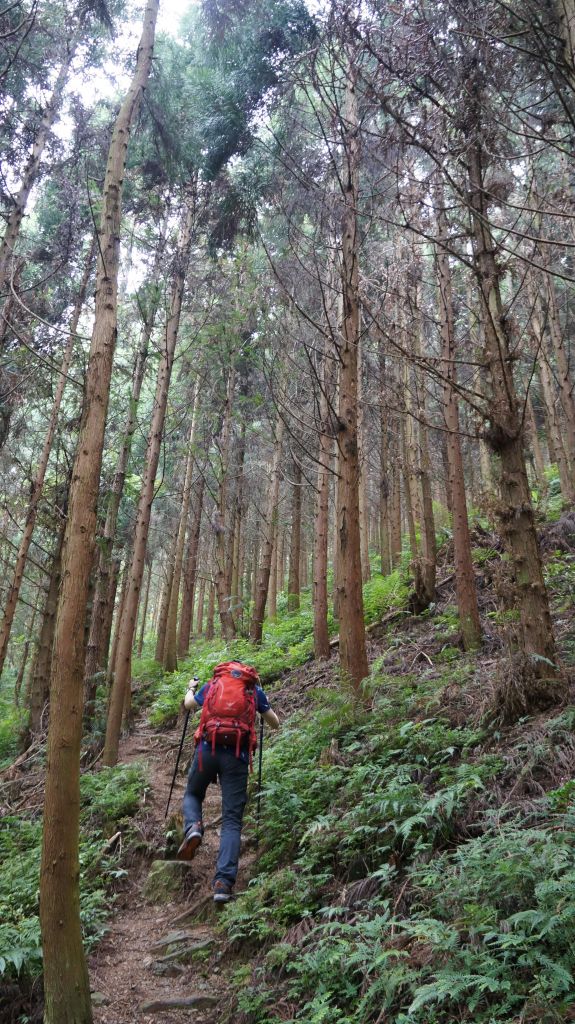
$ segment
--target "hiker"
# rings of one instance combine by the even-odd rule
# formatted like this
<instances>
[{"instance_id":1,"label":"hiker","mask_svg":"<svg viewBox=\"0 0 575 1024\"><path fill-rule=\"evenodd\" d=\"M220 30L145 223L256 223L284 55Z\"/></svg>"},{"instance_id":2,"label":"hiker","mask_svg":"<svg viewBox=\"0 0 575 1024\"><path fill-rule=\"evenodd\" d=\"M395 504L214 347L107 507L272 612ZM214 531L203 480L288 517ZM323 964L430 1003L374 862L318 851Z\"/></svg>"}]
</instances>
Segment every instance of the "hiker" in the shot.
<instances>
[{"instance_id":1,"label":"hiker","mask_svg":"<svg viewBox=\"0 0 575 1024\"><path fill-rule=\"evenodd\" d=\"M184 701L186 710L203 709L195 736L196 748L189 774L183 802L184 838L177 855L180 860L191 860L203 839L202 805L208 785L219 777L222 794L222 819L219 850L212 888L214 902L226 902L231 899L238 868L242 819L247 796L248 775L257 741L255 726L257 712L272 729L279 728L279 720L271 708L254 669L239 662L228 662L217 666L211 680L194 693L193 687L195 680L191 680Z\"/></svg>"}]
</instances>

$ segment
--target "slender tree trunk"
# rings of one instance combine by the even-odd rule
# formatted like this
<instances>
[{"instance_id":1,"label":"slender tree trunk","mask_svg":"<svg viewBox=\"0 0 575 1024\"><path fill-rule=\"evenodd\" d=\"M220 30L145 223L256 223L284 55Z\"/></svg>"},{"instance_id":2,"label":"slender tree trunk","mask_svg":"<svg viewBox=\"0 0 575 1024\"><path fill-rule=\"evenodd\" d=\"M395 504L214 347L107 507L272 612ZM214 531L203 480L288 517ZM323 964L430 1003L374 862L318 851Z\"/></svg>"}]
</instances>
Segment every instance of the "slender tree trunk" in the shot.
<instances>
[{"instance_id":1,"label":"slender tree trunk","mask_svg":"<svg viewBox=\"0 0 575 1024\"><path fill-rule=\"evenodd\" d=\"M38 646L30 678L29 691L29 706L30 710L29 731L32 735L37 735L47 723L43 721L43 713L49 702L50 679L50 667L55 630L57 606L61 575L61 558L65 524L62 525L53 557L48 587L43 610Z\"/></svg>"},{"instance_id":2,"label":"slender tree trunk","mask_svg":"<svg viewBox=\"0 0 575 1024\"><path fill-rule=\"evenodd\" d=\"M447 223L442 192L437 188L437 210L438 242L435 253L435 258L438 283L439 316L442 346L443 410L447 433L447 459L449 478L448 486L451 504L457 601L464 646L468 651L481 643L481 627L478 607L469 531L456 389L456 354L451 275L447 245Z\"/></svg>"},{"instance_id":3,"label":"slender tree trunk","mask_svg":"<svg viewBox=\"0 0 575 1024\"><path fill-rule=\"evenodd\" d=\"M162 590L162 594L158 619L157 634L154 659L159 665L163 663L167 624L171 589L174 573L175 546L177 541L177 533L172 538L166 562L166 573Z\"/></svg>"},{"instance_id":4,"label":"slender tree trunk","mask_svg":"<svg viewBox=\"0 0 575 1024\"><path fill-rule=\"evenodd\" d=\"M129 557L124 567L117 610L113 627L113 636L111 644L110 654L106 676L106 683L109 691L113 685L115 664L122 616L125 605L129 576Z\"/></svg>"},{"instance_id":5,"label":"slender tree trunk","mask_svg":"<svg viewBox=\"0 0 575 1024\"><path fill-rule=\"evenodd\" d=\"M333 430L330 428L334 387L335 363L325 339L318 375L321 382L321 392L319 404L319 434L314 521L314 568L313 591L314 631L314 657L319 658L329 658L330 654L328 622L328 584L327 580L329 531L329 482L334 450Z\"/></svg>"},{"instance_id":6,"label":"slender tree trunk","mask_svg":"<svg viewBox=\"0 0 575 1024\"><path fill-rule=\"evenodd\" d=\"M536 482L540 495L544 495L547 490L547 483L545 475L545 467L541 445L539 439L537 424L530 389L527 393L526 406L530 445L533 452L534 466Z\"/></svg>"},{"instance_id":7,"label":"slender tree trunk","mask_svg":"<svg viewBox=\"0 0 575 1024\"><path fill-rule=\"evenodd\" d=\"M254 540L252 576L251 587L251 599L252 613L256 602L259 562L259 551L260 547L259 536Z\"/></svg>"},{"instance_id":8,"label":"slender tree trunk","mask_svg":"<svg viewBox=\"0 0 575 1024\"><path fill-rule=\"evenodd\" d=\"M202 576L199 583L197 608L196 619L196 632L199 637L202 637L203 626L205 594L206 582L205 578Z\"/></svg>"},{"instance_id":9,"label":"slender tree trunk","mask_svg":"<svg viewBox=\"0 0 575 1024\"><path fill-rule=\"evenodd\" d=\"M300 570L301 536L302 488L302 468L300 462L294 459L293 466L293 474L290 541L288 586L288 611L292 612L300 609Z\"/></svg>"},{"instance_id":10,"label":"slender tree trunk","mask_svg":"<svg viewBox=\"0 0 575 1024\"><path fill-rule=\"evenodd\" d=\"M524 457L522 424L512 372L512 348L502 308L500 289L500 273L495 256L497 248L489 226L483 182L483 155L479 133L473 139L468 152L469 185L474 237L474 256L481 301L481 312L492 393L489 410L490 430L487 439L501 458L501 529L512 560L517 605L521 619L518 641L521 650L529 660L533 674L539 678L557 678L556 652ZM472 107L472 117L480 125L480 96L476 92ZM525 701L530 702L529 683L525 678Z\"/></svg>"},{"instance_id":11,"label":"slender tree trunk","mask_svg":"<svg viewBox=\"0 0 575 1024\"><path fill-rule=\"evenodd\" d=\"M221 473L217 505L214 511L213 522L215 533L215 582L222 633L225 639L230 640L236 635L236 626L231 609L231 588L227 568L228 568L226 536L230 528L227 505L228 493L232 414L236 376L234 367L231 367L227 384L226 402L223 419L220 444L221 462Z\"/></svg>"},{"instance_id":12,"label":"slender tree trunk","mask_svg":"<svg viewBox=\"0 0 575 1024\"><path fill-rule=\"evenodd\" d=\"M137 424L137 411L147 360L150 340L159 304L159 296L157 288L164 252L165 239L161 236L150 281L153 299L141 331L140 340L133 371L131 397L121 445L108 498L105 524L99 544L98 568L86 661L86 677L90 678L105 667L108 649L104 641L104 623L110 620L108 614L108 603L110 564L120 505L124 489L127 466L131 451L133 437Z\"/></svg>"},{"instance_id":13,"label":"slender tree trunk","mask_svg":"<svg viewBox=\"0 0 575 1024\"><path fill-rule=\"evenodd\" d=\"M105 618L101 628L102 650L107 654L109 648L113 623L115 599L121 563L121 559L112 559L108 573L108 591L105 610ZM90 727L95 710L96 702L96 694L99 681L106 673L106 664L103 660L103 667L97 670L91 675L85 677L85 694L84 719L86 730ZM93 612L89 621L93 623Z\"/></svg>"},{"instance_id":14,"label":"slender tree trunk","mask_svg":"<svg viewBox=\"0 0 575 1024\"><path fill-rule=\"evenodd\" d=\"M363 360L363 342L360 332L357 349L358 369L358 417L357 421L358 437L358 455L360 472L359 485L359 514L362 581L365 582L371 578L371 569L369 553L369 506L367 497L368 485L368 472L366 434L363 397L364 383Z\"/></svg>"},{"instance_id":15,"label":"slender tree trunk","mask_svg":"<svg viewBox=\"0 0 575 1024\"><path fill-rule=\"evenodd\" d=\"M189 540L186 567L184 577L184 593L180 618L178 646L178 653L181 658L185 657L188 653L193 619L194 599L197 571L199 544L203 506L203 500L205 483L202 473L198 480L195 496L195 507Z\"/></svg>"},{"instance_id":16,"label":"slender tree trunk","mask_svg":"<svg viewBox=\"0 0 575 1024\"><path fill-rule=\"evenodd\" d=\"M422 520L421 524L422 568L422 579L424 602L424 607L428 607L436 598L436 550L435 527L432 493L432 471L427 422L427 405L425 397L425 388L420 369L416 365L415 376L418 424L413 426L418 431L421 499ZM420 311L420 286L416 294L416 305L418 313L418 321L416 333L414 338L416 355L419 359L422 355L422 334L423 328Z\"/></svg>"},{"instance_id":17,"label":"slender tree trunk","mask_svg":"<svg viewBox=\"0 0 575 1024\"><path fill-rule=\"evenodd\" d=\"M205 636L207 640L213 639L215 631L215 626L214 622L215 614L215 604L216 590L215 586L212 582L209 586L209 593Z\"/></svg>"},{"instance_id":18,"label":"slender tree trunk","mask_svg":"<svg viewBox=\"0 0 575 1024\"><path fill-rule=\"evenodd\" d=\"M14 706L19 708L21 691L29 655L31 639L33 634L37 611L37 607L34 607L30 620L26 627L26 638L24 642L22 656L16 679L14 685Z\"/></svg>"},{"instance_id":19,"label":"slender tree trunk","mask_svg":"<svg viewBox=\"0 0 575 1024\"><path fill-rule=\"evenodd\" d=\"M195 214L195 203L192 195L188 200L183 216L179 244L175 259L169 315L165 330L165 337L159 368L144 470L135 528L133 554L127 595L118 638L118 647L109 710L103 759L105 765L114 765L117 761L124 697L130 682L131 656L140 592L144 571L155 480L159 459L167 405L167 398L179 327L181 309Z\"/></svg>"},{"instance_id":20,"label":"slender tree trunk","mask_svg":"<svg viewBox=\"0 0 575 1024\"><path fill-rule=\"evenodd\" d=\"M287 542L285 525L280 531L280 535L278 551L278 592L283 593L285 590L286 552Z\"/></svg>"},{"instance_id":21,"label":"slender tree trunk","mask_svg":"<svg viewBox=\"0 0 575 1024\"><path fill-rule=\"evenodd\" d=\"M262 526L263 552L257 580L257 585L250 629L250 638L252 642L257 644L261 643L265 610L268 593L274 544L274 538L277 528L277 523L280 477L280 467L284 427L282 418L278 417L276 424L275 441L270 470L270 481L267 508Z\"/></svg>"},{"instance_id":22,"label":"slender tree trunk","mask_svg":"<svg viewBox=\"0 0 575 1024\"><path fill-rule=\"evenodd\" d=\"M359 133L355 70L348 66L342 129L344 158L341 175L343 207L341 226L341 246L343 317L341 327L338 422L337 453L337 470L338 476L336 522L337 563L338 569L339 651L342 671L357 690L368 673L362 588L358 482L360 476L357 415L358 403L359 289L358 185L359 181Z\"/></svg>"},{"instance_id":23,"label":"slender tree trunk","mask_svg":"<svg viewBox=\"0 0 575 1024\"><path fill-rule=\"evenodd\" d=\"M300 581L302 589L308 587L308 556L305 533L301 541L300 573Z\"/></svg>"},{"instance_id":24,"label":"slender tree trunk","mask_svg":"<svg viewBox=\"0 0 575 1024\"><path fill-rule=\"evenodd\" d=\"M170 593L166 629L166 639L164 648L163 665L166 672L174 671L177 667L177 625L178 605L182 572L185 538L187 526L192 485L195 456L195 441L197 426L197 410L199 386L198 380L194 388L192 404L191 422L181 509L174 560L174 569Z\"/></svg>"},{"instance_id":25,"label":"slender tree trunk","mask_svg":"<svg viewBox=\"0 0 575 1024\"><path fill-rule=\"evenodd\" d=\"M79 900L79 779L85 645L84 633L89 577L92 570L96 529L96 514L103 444L117 326L117 293L122 187L130 129L151 67L158 0L149 0L144 16L144 26L133 79L114 126L104 183L99 238L100 253L96 281L95 317L86 382L86 395L70 490L69 513L62 558L62 579L52 660L50 721L47 751L43 842L40 884L40 914L44 963L45 1024L92 1024L89 980L82 942Z\"/></svg>"},{"instance_id":26,"label":"slender tree trunk","mask_svg":"<svg viewBox=\"0 0 575 1024\"><path fill-rule=\"evenodd\" d=\"M386 363L383 339L379 338L379 368L381 397L380 402L380 442L379 453L380 457L379 470L379 540L381 567L382 575L388 575L392 569L390 506L389 437L389 415L384 395L384 390L386 379Z\"/></svg>"},{"instance_id":27,"label":"slender tree trunk","mask_svg":"<svg viewBox=\"0 0 575 1024\"><path fill-rule=\"evenodd\" d=\"M70 330L60 369L51 413L33 485L11 585L6 602L0 634L0 676L4 666L13 622L26 563L35 525L38 506L41 498L49 459L51 453L64 391L72 359L78 325L84 303L92 269L95 244L94 240L90 246L70 325Z\"/></svg>"},{"instance_id":28,"label":"slender tree trunk","mask_svg":"<svg viewBox=\"0 0 575 1024\"><path fill-rule=\"evenodd\" d=\"M149 599L150 588L152 575L153 561L150 559L148 567L148 574L142 610L139 636L137 648L137 657L141 659L142 655L145 633Z\"/></svg>"},{"instance_id":29,"label":"slender tree trunk","mask_svg":"<svg viewBox=\"0 0 575 1024\"><path fill-rule=\"evenodd\" d=\"M271 569L267 607L268 607L268 617L271 622L276 621L277 617L277 586L278 564L278 529L275 523L272 554Z\"/></svg>"},{"instance_id":30,"label":"slender tree trunk","mask_svg":"<svg viewBox=\"0 0 575 1024\"><path fill-rule=\"evenodd\" d=\"M558 385L561 404L565 419L565 427L564 431L567 451L572 474L575 472L575 404L568 357L559 318L558 306L555 287L550 275L545 274L544 279L548 305L549 331L557 367Z\"/></svg>"}]
</instances>

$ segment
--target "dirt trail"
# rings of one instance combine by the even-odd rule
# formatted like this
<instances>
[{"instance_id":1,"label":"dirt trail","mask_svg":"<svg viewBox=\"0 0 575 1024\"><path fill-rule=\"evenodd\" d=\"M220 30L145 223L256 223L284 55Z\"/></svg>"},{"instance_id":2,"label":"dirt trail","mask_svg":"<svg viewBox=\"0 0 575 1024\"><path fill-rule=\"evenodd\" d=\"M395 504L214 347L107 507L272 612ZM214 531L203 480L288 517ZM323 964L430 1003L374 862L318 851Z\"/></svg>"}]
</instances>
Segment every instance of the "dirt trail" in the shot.
<instances>
[{"instance_id":1,"label":"dirt trail","mask_svg":"<svg viewBox=\"0 0 575 1024\"><path fill-rule=\"evenodd\" d=\"M141 824L146 840L155 844L155 854L129 869L129 885L118 897L107 934L89 959L91 991L98 994L94 997L94 1024L153 1024L180 1024L184 1021L215 1022L221 1020L218 1011L219 993L225 988L220 978L218 938L214 928L216 913L210 891L219 841L220 792L218 787L210 785L204 805L205 836L195 858L185 870L184 895L172 902L152 903L144 897L144 888L153 859L164 860L164 816L180 733L157 733L140 723L134 733L123 741L120 750L120 761L142 760L148 767L150 786L146 799L147 812ZM176 1009L142 1009L149 1001L190 1000L196 996L193 1006ZM179 772L169 813L180 810L185 783L185 775ZM252 857L243 852L237 889L243 889ZM184 933L184 938L162 949L162 939L174 932ZM178 963L180 949L200 945L195 959L185 955ZM185 918L186 909L198 907L191 920ZM191 752L191 739L186 742L187 754ZM176 960L161 960L175 953Z\"/></svg>"}]
</instances>

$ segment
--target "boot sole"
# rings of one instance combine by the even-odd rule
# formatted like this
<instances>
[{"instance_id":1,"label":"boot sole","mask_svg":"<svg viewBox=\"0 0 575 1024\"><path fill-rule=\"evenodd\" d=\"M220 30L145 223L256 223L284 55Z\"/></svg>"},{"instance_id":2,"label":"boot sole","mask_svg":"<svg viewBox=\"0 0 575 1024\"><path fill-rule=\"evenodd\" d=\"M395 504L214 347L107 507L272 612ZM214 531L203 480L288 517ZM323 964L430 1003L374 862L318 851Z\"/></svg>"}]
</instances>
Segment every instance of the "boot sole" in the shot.
<instances>
[{"instance_id":1,"label":"boot sole","mask_svg":"<svg viewBox=\"0 0 575 1024\"><path fill-rule=\"evenodd\" d=\"M183 861L191 861L194 857L196 852L202 841L202 836L194 835L189 838L184 840L177 852L176 859Z\"/></svg>"}]
</instances>

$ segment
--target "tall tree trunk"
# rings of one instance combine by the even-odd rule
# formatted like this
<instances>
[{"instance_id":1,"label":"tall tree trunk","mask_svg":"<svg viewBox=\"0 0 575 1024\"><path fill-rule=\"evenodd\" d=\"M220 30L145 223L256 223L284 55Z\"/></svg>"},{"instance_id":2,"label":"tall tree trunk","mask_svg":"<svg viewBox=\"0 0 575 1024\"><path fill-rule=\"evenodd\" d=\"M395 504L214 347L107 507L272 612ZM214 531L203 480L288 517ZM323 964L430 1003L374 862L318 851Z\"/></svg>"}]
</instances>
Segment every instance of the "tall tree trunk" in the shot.
<instances>
[{"instance_id":1,"label":"tall tree trunk","mask_svg":"<svg viewBox=\"0 0 575 1024\"><path fill-rule=\"evenodd\" d=\"M257 644L261 643L266 602L267 601L275 536L277 529L278 506L280 478L280 468L284 427L283 421L279 415L276 424L274 449L271 462L270 473L270 480L267 507L262 528L263 550L257 581L257 585L250 629L250 638L252 642Z\"/></svg>"},{"instance_id":2,"label":"tall tree trunk","mask_svg":"<svg viewBox=\"0 0 575 1024\"><path fill-rule=\"evenodd\" d=\"M176 542L173 577L170 591L166 630L166 637L163 655L163 665L166 672L176 671L177 665L177 625L178 607L183 561L185 537L187 528L195 458L195 441L197 426L197 410L199 386L198 380L194 387L192 402L191 420L186 467L179 524Z\"/></svg>"},{"instance_id":3,"label":"tall tree trunk","mask_svg":"<svg viewBox=\"0 0 575 1024\"><path fill-rule=\"evenodd\" d=\"M142 657L143 648L146 626L151 581L152 575L153 561L151 558L148 565L148 572L143 605L141 613L141 618L138 642L137 647L137 657L140 658Z\"/></svg>"},{"instance_id":4,"label":"tall tree trunk","mask_svg":"<svg viewBox=\"0 0 575 1024\"><path fill-rule=\"evenodd\" d=\"M272 556L269 589L267 606L268 608L268 617L271 622L276 621L277 617L277 589L278 567L278 527L276 522L274 530L274 534Z\"/></svg>"},{"instance_id":5,"label":"tall tree trunk","mask_svg":"<svg viewBox=\"0 0 575 1024\"><path fill-rule=\"evenodd\" d=\"M3 238L0 244L0 296L6 292L10 281L11 271L11 259L13 255L30 194L37 178L41 159L52 127L61 106L63 95L82 30L82 20L72 31L66 43L66 55L59 69L51 96L44 109L41 121L24 170L18 191L12 197L12 208L7 220Z\"/></svg>"},{"instance_id":6,"label":"tall tree trunk","mask_svg":"<svg viewBox=\"0 0 575 1024\"><path fill-rule=\"evenodd\" d=\"M368 486L368 469L366 435L363 394L364 386L363 355L363 340L360 332L358 343L357 353L358 365L358 418L357 422L358 436L358 456L360 472L359 485L359 514L362 581L365 582L371 578L371 569L369 553L369 519Z\"/></svg>"},{"instance_id":7,"label":"tall tree trunk","mask_svg":"<svg viewBox=\"0 0 575 1024\"><path fill-rule=\"evenodd\" d=\"M561 404L565 418L565 436L567 453L571 467L572 475L575 471L575 404L569 362L560 322L555 285L549 274L544 274L544 280L548 306L549 332L557 366L558 384Z\"/></svg>"},{"instance_id":8,"label":"tall tree trunk","mask_svg":"<svg viewBox=\"0 0 575 1024\"><path fill-rule=\"evenodd\" d=\"M481 641L481 627L477 599L469 530L456 387L456 352L451 275L447 246L448 242L447 222L442 191L437 187L437 213L438 242L435 252L438 287L439 315L442 347L441 366L443 378L443 410L447 433L447 459L449 478L448 487L451 505L457 602L464 646L468 650L478 646Z\"/></svg>"},{"instance_id":9,"label":"tall tree trunk","mask_svg":"<svg viewBox=\"0 0 575 1024\"><path fill-rule=\"evenodd\" d=\"M126 690L130 684L131 656L141 586L144 572L155 480L158 465L166 413L168 392L178 333L182 302L195 216L195 198L193 194L188 199L183 215L178 248L175 256L169 315L166 325L164 342L159 366L153 410L135 527L133 553L127 594L118 637L118 647L109 710L103 759L105 765L113 765L117 763L122 714Z\"/></svg>"},{"instance_id":10,"label":"tall tree trunk","mask_svg":"<svg viewBox=\"0 0 575 1024\"><path fill-rule=\"evenodd\" d=\"M105 617L101 627L102 649L107 653L109 649L113 622L115 601L121 563L121 559L112 559L108 573L108 591L105 609ZM85 677L85 690L84 721L86 729L90 728L96 705L96 694L99 681L106 675L106 667L104 662L102 669L98 669L91 675ZM93 621L93 612L90 617L90 625Z\"/></svg>"},{"instance_id":11,"label":"tall tree trunk","mask_svg":"<svg viewBox=\"0 0 575 1024\"><path fill-rule=\"evenodd\" d=\"M436 600L436 551L435 524L432 495L432 471L427 422L427 405L425 395L425 387L420 368L417 364L414 371L415 377L418 423L414 427L418 431L420 478L421 504L422 517L421 525L422 567L422 584L425 608ZM414 341L415 353L419 361L422 355L422 337L423 327L420 309L420 285L416 293L416 304L418 320Z\"/></svg>"},{"instance_id":12,"label":"tall tree trunk","mask_svg":"<svg viewBox=\"0 0 575 1024\"><path fill-rule=\"evenodd\" d=\"M52 448L65 387L72 359L79 319L85 302L88 285L92 271L93 258L95 249L95 239L90 246L70 325L70 331L59 371L53 405L33 485L11 585L6 602L0 634L0 676L4 666L13 622L26 563L35 525L38 506L42 495L47 467Z\"/></svg>"},{"instance_id":13,"label":"tall tree trunk","mask_svg":"<svg viewBox=\"0 0 575 1024\"><path fill-rule=\"evenodd\" d=\"M89 980L82 942L79 900L79 779L85 644L84 630L89 579L93 563L100 472L117 325L117 284L120 240L121 200L129 132L151 67L158 0L148 0L134 76L115 123L104 181L99 238L100 253L96 281L95 316L86 382L85 401L70 490L69 513L62 558L62 580L53 650L50 699L51 709L47 751L42 859L40 881L40 914L44 963L45 1024L92 1024Z\"/></svg>"},{"instance_id":14,"label":"tall tree trunk","mask_svg":"<svg viewBox=\"0 0 575 1024\"><path fill-rule=\"evenodd\" d=\"M380 405L379 486L379 540L381 569L382 575L388 575L392 569L391 536L390 505L389 431L389 414L384 395L384 390L386 378L386 364L383 338L379 338L379 381L381 396Z\"/></svg>"},{"instance_id":15,"label":"tall tree trunk","mask_svg":"<svg viewBox=\"0 0 575 1024\"><path fill-rule=\"evenodd\" d=\"M317 461L316 494L314 517L314 567L313 590L314 634L314 657L319 658L329 658L330 653L328 623L328 585L327 581L328 561L329 495L330 468L333 456L333 438L330 429L330 402L332 398L329 387L328 359L331 355L324 349L319 375L322 382L322 388L319 406L319 449Z\"/></svg>"},{"instance_id":16,"label":"tall tree trunk","mask_svg":"<svg viewBox=\"0 0 575 1024\"><path fill-rule=\"evenodd\" d=\"M481 311L491 387L489 410L490 428L487 439L501 459L501 510L499 514L502 533L511 556L517 605L521 619L518 634L519 647L528 659L534 676L538 678L557 678L556 652L524 457L522 422L513 379L513 349L503 311L500 290L500 273L495 256L497 249L489 224L486 193L483 182L483 154L479 130L480 120L480 93L476 90L471 106L471 119L477 129L468 151L469 192L474 238L474 259L481 301ZM524 695L527 707L535 694L529 691L529 683L526 677Z\"/></svg>"},{"instance_id":17,"label":"tall tree trunk","mask_svg":"<svg viewBox=\"0 0 575 1024\"><path fill-rule=\"evenodd\" d=\"M209 583L209 593L205 635L207 640L213 639L215 631L214 619L215 617L215 605L216 589L214 583Z\"/></svg>"},{"instance_id":18,"label":"tall tree trunk","mask_svg":"<svg viewBox=\"0 0 575 1024\"><path fill-rule=\"evenodd\" d=\"M104 624L111 621L108 614L108 603L110 564L120 505L124 489L127 466L131 451L133 437L137 424L137 411L145 372L150 340L159 304L157 287L164 254L165 238L161 235L150 280L153 298L142 328L133 371L131 397L120 450L118 454L112 485L109 491L105 523L100 541L96 584L86 660L86 675L88 679L106 667L108 646L104 641Z\"/></svg>"},{"instance_id":19,"label":"tall tree trunk","mask_svg":"<svg viewBox=\"0 0 575 1024\"><path fill-rule=\"evenodd\" d=\"M228 499L232 414L236 377L235 369L232 365L228 379L226 393L226 400L222 425L220 447L221 472L217 503L214 510L212 523L215 533L215 582L222 633L225 639L230 640L236 635L236 626L231 608L231 581L229 577L226 539L230 528L229 521Z\"/></svg>"},{"instance_id":20,"label":"tall tree trunk","mask_svg":"<svg viewBox=\"0 0 575 1024\"><path fill-rule=\"evenodd\" d=\"M362 588L358 482L360 476L357 415L358 407L359 285L358 185L359 181L359 141L356 72L350 65L347 70L347 80L341 129L344 155L341 176L343 207L341 226L341 253L343 314L338 355L340 360L337 449L337 470L338 476L336 522L337 563L338 571L339 649L342 672L357 690L368 673Z\"/></svg>"},{"instance_id":21,"label":"tall tree trunk","mask_svg":"<svg viewBox=\"0 0 575 1024\"><path fill-rule=\"evenodd\" d=\"M301 535L302 485L302 470L301 463L294 458L293 467L293 474L290 541L288 586L288 611L292 612L300 609L300 569Z\"/></svg>"},{"instance_id":22,"label":"tall tree trunk","mask_svg":"<svg viewBox=\"0 0 575 1024\"><path fill-rule=\"evenodd\" d=\"M195 494L195 508L190 532L184 579L184 589L179 627L178 650L179 656L183 658L188 653L193 620L194 598L196 583L199 544L203 506L203 500L205 483L203 473L200 473Z\"/></svg>"},{"instance_id":23,"label":"tall tree trunk","mask_svg":"<svg viewBox=\"0 0 575 1024\"><path fill-rule=\"evenodd\" d=\"M196 617L196 633L201 638L203 630L204 609L206 582L205 577L201 575L198 591L198 597Z\"/></svg>"},{"instance_id":24,"label":"tall tree trunk","mask_svg":"<svg viewBox=\"0 0 575 1024\"><path fill-rule=\"evenodd\" d=\"M537 422L530 389L527 392L526 406L527 416L527 420L529 427L529 440L533 451L535 478L540 495L544 495L547 490L547 481L545 475L545 463L539 437Z\"/></svg>"},{"instance_id":25,"label":"tall tree trunk","mask_svg":"<svg viewBox=\"0 0 575 1024\"><path fill-rule=\"evenodd\" d=\"M43 729L43 712L48 703L50 686L50 668L56 621L57 606L61 575L61 558L65 524L62 524L53 557L48 587L43 610L38 646L30 676L29 691L29 733L36 736Z\"/></svg>"}]
</instances>

